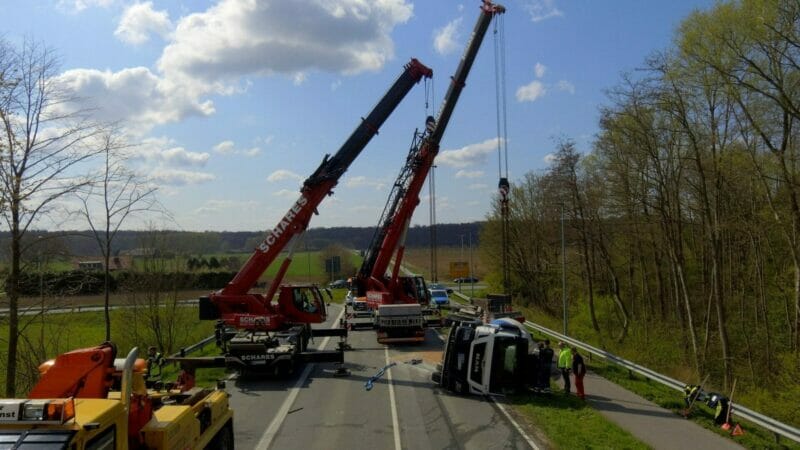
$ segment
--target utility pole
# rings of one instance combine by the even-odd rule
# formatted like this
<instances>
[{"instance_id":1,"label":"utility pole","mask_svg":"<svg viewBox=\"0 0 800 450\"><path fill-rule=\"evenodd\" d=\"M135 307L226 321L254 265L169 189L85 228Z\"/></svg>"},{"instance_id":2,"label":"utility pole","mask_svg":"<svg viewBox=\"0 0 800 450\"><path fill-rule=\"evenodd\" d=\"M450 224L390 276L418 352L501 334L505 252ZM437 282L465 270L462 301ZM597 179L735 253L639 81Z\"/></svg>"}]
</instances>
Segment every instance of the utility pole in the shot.
<instances>
[{"instance_id":1,"label":"utility pole","mask_svg":"<svg viewBox=\"0 0 800 450\"><path fill-rule=\"evenodd\" d=\"M561 206L561 240L562 262L562 291L563 313L563 334L567 336L568 324L567 302L566 285L566 261L565 242L564 223L565 219L564 204L562 201Z\"/></svg>"},{"instance_id":2,"label":"utility pole","mask_svg":"<svg viewBox=\"0 0 800 450\"><path fill-rule=\"evenodd\" d=\"M474 289L475 279L473 269L473 265L472 248L471 231L469 234L469 273L471 285L471 296L474 297Z\"/></svg>"},{"instance_id":3,"label":"utility pole","mask_svg":"<svg viewBox=\"0 0 800 450\"><path fill-rule=\"evenodd\" d=\"M436 195L435 184L435 173L436 165L432 165L429 177L429 203L430 211L429 215L430 223L430 235L431 249L430 260L431 268L431 281L436 282L438 281L438 256L437 251L438 244L437 240L436 219L436 203L435 199Z\"/></svg>"},{"instance_id":4,"label":"utility pole","mask_svg":"<svg viewBox=\"0 0 800 450\"><path fill-rule=\"evenodd\" d=\"M461 241L461 245L460 260L462 263L464 260L464 234L461 234L460 237ZM463 278L462 278L460 283L458 283L459 291L460 292L462 292Z\"/></svg>"}]
</instances>

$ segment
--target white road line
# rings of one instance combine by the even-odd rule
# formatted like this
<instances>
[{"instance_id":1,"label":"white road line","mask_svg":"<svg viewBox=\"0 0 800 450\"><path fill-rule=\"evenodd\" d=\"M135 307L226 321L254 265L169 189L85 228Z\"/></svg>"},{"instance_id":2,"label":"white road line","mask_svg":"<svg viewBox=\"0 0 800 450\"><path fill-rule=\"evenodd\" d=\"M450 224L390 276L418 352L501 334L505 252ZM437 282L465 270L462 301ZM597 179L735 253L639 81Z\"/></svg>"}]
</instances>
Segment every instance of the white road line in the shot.
<instances>
[{"instance_id":1,"label":"white road line","mask_svg":"<svg viewBox=\"0 0 800 450\"><path fill-rule=\"evenodd\" d=\"M295 384L290 390L288 395L281 406L276 415L262 436L255 448L258 450L267 450L274 439L287 416L289 411L297 397L301 388L312 371L314 364L305 364L307 365ZM324 350L330 340L330 336L326 336L323 340L319 350ZM334 322L331 328L335 328L344 314L345 307L341 312Z\"/></svg>"},{"instance_id":2,"label":"white road line","mask_svg":"<svg viewBox=\"0 0 800 450\"><path fill-rule=\"evenodd\" d=\"M400 450L402 449L400 437L399 422L398 418L392 374L391 373L391 369L386 369L389 391L394 438L395 450ZM387 345L385 348L385 357L386 365L390 365L388 347Z\"/></svg>"},{"instance_id":3,"label":"white road line","mask_svg":"<svg viewBox=\"0 0 800 450\"><path fill-rule=\"evenodd\" d=\"M540 450L533 440L526 434L522 428L513 418L506 410L504 406L491 397L488 397L490 401L492 401L512 424L520 435L525 439L532 449L536 450Z\"/></svg>"}]
</instances>

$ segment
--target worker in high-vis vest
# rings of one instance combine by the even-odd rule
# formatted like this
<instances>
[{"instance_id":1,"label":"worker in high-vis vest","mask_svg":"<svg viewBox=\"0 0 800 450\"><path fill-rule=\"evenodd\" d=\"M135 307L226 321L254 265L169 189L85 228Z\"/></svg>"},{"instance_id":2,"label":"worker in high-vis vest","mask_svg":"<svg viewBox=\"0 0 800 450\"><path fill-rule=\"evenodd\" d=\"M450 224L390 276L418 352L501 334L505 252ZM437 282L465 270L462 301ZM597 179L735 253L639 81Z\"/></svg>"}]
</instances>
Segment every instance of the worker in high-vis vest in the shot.
<instances>
[{"instance_id":1,"label":"worker in high-vis vest","mask_svg":"<svg viewBox=\"0 0 800 450\"><path fill-rule=\"evenodd\" d=\"M558 367L562 375L564 383L564 393L569 394L571 390L570 378L570 374L573 356L571 351L567 345L563 342L559 342L559 346Z\"/></svg>"}]
</instances>

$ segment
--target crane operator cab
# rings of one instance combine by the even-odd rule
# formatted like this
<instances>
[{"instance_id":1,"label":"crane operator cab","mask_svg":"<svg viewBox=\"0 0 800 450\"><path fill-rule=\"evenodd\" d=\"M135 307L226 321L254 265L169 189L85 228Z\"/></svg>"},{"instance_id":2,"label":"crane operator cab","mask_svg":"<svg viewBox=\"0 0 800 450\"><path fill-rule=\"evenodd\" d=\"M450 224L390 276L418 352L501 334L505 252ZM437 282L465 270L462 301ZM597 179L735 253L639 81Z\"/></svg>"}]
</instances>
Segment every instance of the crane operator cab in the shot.
<instances>
[{"instance_id":1,"label":"crane operator cab","mask_svg":"<svg viewBox=\"0 0 800 450\"><path fill-rule=\"evenodd\" d=\"M326 315L325 302L318 287L314 285L294 285L290 286L281 286L281 292L279 298L279 302L281 309L286 315L290 322L321 323L325 321Z\"/></svg>"}]
</instances>

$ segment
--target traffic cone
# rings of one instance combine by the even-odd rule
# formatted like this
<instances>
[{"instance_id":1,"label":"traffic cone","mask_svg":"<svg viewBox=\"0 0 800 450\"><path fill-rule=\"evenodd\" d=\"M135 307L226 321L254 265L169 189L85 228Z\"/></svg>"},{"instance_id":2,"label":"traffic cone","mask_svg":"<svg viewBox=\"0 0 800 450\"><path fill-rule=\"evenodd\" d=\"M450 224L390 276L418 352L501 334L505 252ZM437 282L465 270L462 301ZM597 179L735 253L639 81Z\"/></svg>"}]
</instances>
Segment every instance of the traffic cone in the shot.
<instances>
[{"instance_id":1,"label":"traffic cone","mask_svg":"<svg viewBox=\"0 0 800 450\"><path fill-rule=\"evenodd\" d=\"M737 423L731 433L732 436L739 436L744 434L745 433L741 426Z\"/></svg>"}]
</instances>

